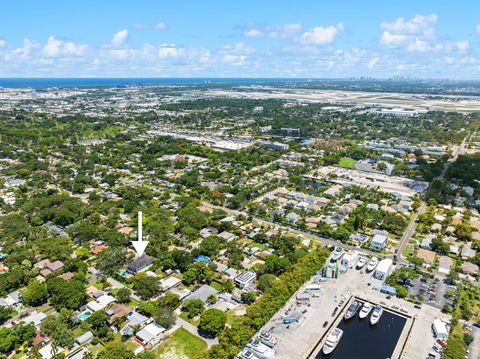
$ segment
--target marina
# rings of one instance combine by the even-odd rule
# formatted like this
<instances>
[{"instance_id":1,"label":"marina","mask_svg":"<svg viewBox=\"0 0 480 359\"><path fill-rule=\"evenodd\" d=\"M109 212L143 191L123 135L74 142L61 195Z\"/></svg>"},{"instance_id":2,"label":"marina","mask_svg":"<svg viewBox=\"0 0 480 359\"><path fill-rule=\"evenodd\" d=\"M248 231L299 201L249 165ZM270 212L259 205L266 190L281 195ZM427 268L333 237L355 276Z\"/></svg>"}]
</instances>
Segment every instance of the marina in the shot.
<instances>
[{"instance_id":1,"label":"marina","mask_svg":"<svg viewBox=\"0 0 480 359\"><path fill-rule=\"evenodd\" d=\"M357 315L347 321L341 320L338 325L338 329L343 331L342 337L335 349L330 354L326 354L322 351L312 358L320 359L324 358L339 359L382 359L391 358L393 354L398 341L406 323L407 319L392 312L384 310L380 320L376 325L371 325L367 318L362 319Z\"/></svg>"},{"instance_id":2,"label":"marina","mask_svg":"<svg viewBox=\"0 0 480 359\"><path fill-rule=\"evenodd\" d=\"M314 287L308 308L303 302L298 308L296 296L262 329L270 331L275 339L275 358L282 359L298 358L303 359L329 358L368 359L398 359L402 358L415 359L425 359L435 341L433 337L419 334L429 332L434 319L444 316L439 309L429 306L418 308L395 297L388 299L386 294L380 292L381 282L374 277L372 273L351 269L341 274L340 278L319 282L308 282L300 292ZM328 337L336 327L343 331L342 336L329 355L321 353ZM376 305L383 307L383 312L375 326L369 323ZM361 302L356 313L351 319L345 320L345 315L353 301ZM360 320L363 306L368 301L371 305L370 312ZM287 324L283 321L286 315L293 315L297 313L295 319Z\"/></svg>"}]
</instances>

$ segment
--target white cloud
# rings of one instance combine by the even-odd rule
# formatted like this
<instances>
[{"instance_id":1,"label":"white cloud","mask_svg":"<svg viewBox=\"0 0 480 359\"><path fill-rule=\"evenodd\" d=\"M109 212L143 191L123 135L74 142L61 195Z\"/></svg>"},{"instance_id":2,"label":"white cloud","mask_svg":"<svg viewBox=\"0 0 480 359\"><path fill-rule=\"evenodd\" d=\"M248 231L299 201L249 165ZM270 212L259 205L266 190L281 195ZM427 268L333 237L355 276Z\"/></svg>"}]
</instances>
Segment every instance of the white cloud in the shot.
<instances>
[{"instance_id":1,"label":"white cloud","mask_svg":"<svg viewBox=\"0 0 480 359\"><path fill-rule=\"evenodd\" d=\"M370 69L374 68L377 63L378 63L379 59L379 57L373 57L373 58L369 60L368 64L368 68Z\"/></svg>"},{"instance_id":2,"label":"white cloud","mask_svg":"<svg viewBox=\"0 0 480 359\"><path fill-rule=\"evenodd\" d=\"M315 27L309 31L303 33L299 38L299 42L306 45L322 45L331 44L339 33L343 32L344 28L342 23L338 23L337 25L333 26L324 27L320 26Z\"/></svg>"},{"instance_id":3,"label":"white cloud","mask_svg":"<svg viewBox=\"0 0 480 359\"><path fill-rule=\"evenodd\" d=\"M43 53L48 56L53 57L57 56L60 54L61 50L62 41L59 40L52 36L50 36L47 41L47 43L43 48Z\"/></svg>"},{"instance_id":4,"label":"white cloud","mask_svg":"<svg viewBox=\"0 0 480 359\"><path fill-rule=\"evenodd\" d=\"M404 48L410 52L417 52L421 53L445 51L452 51L456 50L464 53L469 47L468 41L462 40L456 42L448 40L444 40L438 39L435 33L436 31L435 27L439 17L435 14L428 15L416 15L408 21L401 16L392 22L381 22L380 27L383 32L380 38L380 43L386 47L395 48Z\"/></svg>"},{"instance_id":5,"label":"white cloud","mask_svg":"<svg viewBox=\"0 0 480 359\"><path fill-rule=\"evenodd\" d=\"M260 37L264 35L263 32L257 29L249 29L244 32L244 35L248 37L251 37L255 38Z\"/></svg>"},{"instance_id":6,"label":"white cloud","mask_svg":"<svg viewBox=\"0 0 480 359\"><path fill-rule=\"evenodd\" d=\"M477 34L478 32L480 35L480 24L477 24L476 27Z\"/></svg>"},{"instance_id":7,"label":"white cloud","mask_svg":"<svg viewBox=\"0 0 480 359\"><path fill-rule=\"evenodd\" d=\"M243 42L239 42L233 45L229 44L223 46L218 53L221 59L221 61L233 66L244 66L248 63L250 56L256 52L255 48L250 46Z\"/></svg>"},{"instance_id":8,"label":"white cloud","mask_svg":"<svg viewBox=\"0 0 480 359\"><path fill-rule=\"evenodd\" d=\"M434 27L438 19L437 14L432 14L424 16L422 15L417 15L408 21L407 21L402 17L397 18L394 22L382 22L380 26L382 30L386 31L393 34L410 35L420 35L424 37L431 37L435 31Z\"/></svg>"},{"instance_id":9,"label":"white cloud","mask_svg":"<svg viewBox=\"0 0 480 359\"><path fill-rule=\"evenodd\" d=\"M243 42L238 42L237 44L231 45L228 44L223 46L223 50L231 54L240 55L248 55L252 54L256 52L255 48L250 46Z\"/></svg>"},{"instance_id":10,"label":"white cloud","mask_svg":"<svg viewBox=\"0 0 480 359\"><path fill-rule=\"evenodd\" d=\"M423 51L428 46L427 42L433 39L435 34L435 28L438 18L436 14L425 15L417 15L408 21L401 17L398 18L392 22L381 22L380 27L383 32L380 40L381 44L390 47L394 47L405 46L410 47L410 51Z\"/></svg>"},{"instance_id":11,"label":"white cloud","mask_svg":"<svg viewBox=\"0 0 480 359\"><path fill-rule=\"evenodd\" d=\"M225 54L223 57L224 62L234 66L243 66L246 64L247 58L245 55L238 55L240 56L229 54Z\"/></svg>"},{"instance_id":12,"label":"white cloud","mask_svg":"<svg viewBox=\"0 0 480 359\"><path fill-rule=\"evenodd\" d=\"M162 30L166 28L167 26L165 22L159 22L153 25L153 29L158 30Z\"/></svg>"},{"instance_id":13,"label":"white cloud","mask_svg":"<svg viewBox=\"0 0 480 359\"><path fill-rule=\"evenodd\" d=\"M0 48L2 48L6 47L6 43L5 39L1 38L0 39Z\"/></svg>"},{"instance_id":14,"label":"white cloud","mask_svg":"<svg viewBox=\"0 0 480 359\"><path fill-rule=\"evenodd\" d=\"M30 56L39 46L39 44L34 41L32 41L28 39L24 39L23 42L23 46L14 50L12 54L15 56L17 55L24 58Z\"/></svg>"},{"instance_id":15,"label":"white cloud","mask_svg":"<svg viewBox=\"0 0 480 359\"><path fill-rule=\"evenodd\" d=\"M121 30L114 35L111 41L111 44L116 47L120 47L124 45L126 42L128 38L128 30L126 29L122 29L124 30Z\"/></svg>"},{"instance_id":16,"label":"white cloud","mask_svg":"<svg viewBox=\"0 0 480 359\"><path fill-rule=\"evenodd\" d=\"M455 45L456 46L458 50L462 51L466 51L469 47L469 42L465 40L463 40L456 42Z\"/></svg>"},{"instance_id":17,"label":"white cloud","mask_svg":"<svg viewBox=\"0 0 480 359\"><path fill-rule=\"evenodd\" d=\"M264 37L268 37L278 39L286 39L291 38L297 33L301 31L302 25L298 23L288 23L290 24L276 25L270 25L258 27L253 24L250 24L245 27L243 32L244 36L249 37L255 38Z\"/></svg>"},{"instance_id":18,"label":"white cloud","mask_svg":"<svg viewBox=\"0 0 480 359\"><path fill-rule=\"evenodd\" d=\"M43 46L42 50L43 54L48 57L69 56L82 56L87 48L87 45L80 45L70 41L66 42L53 36L50 36L47 41L47 43Z\"/></svg>"},{"instance_id":19,"label":"white cloud","mask_svg":"<svg viewBox=\"0 0 480 359\"><path fill-rule=\"evenodd\" d=\"M158 51L158 55L160 58L177 57L179 53L179 50L173 44L171 45L164 45L160 47Z\"/></svg>"},{"instance_id":20,"label":"white cloud","mask_svg":"<svg viewBox=\"0 0 480 359\"><path fill-rule=\"evenodd\" d=\"M138 30L154 30L158 31L163 30L167 28L167 24L165 22L161 21L159 22L149 24L141 22L137 23L133 26L133 29Z\"/></svg>"},{"instance_id":21,"label":"white cloud","mask_svg":"<svg viewBox=\"0 0 480 359\"><path fill-rule=\"evenodd\" d=\"M198 47L179 47L174 44L164 44L159 47L158 52L158 57L163 61L168 61L173 64L193 65L197 65L202 66L210 62L211 58L211 54L209 50L204 48Z\"/></svg>"}]
</instances>

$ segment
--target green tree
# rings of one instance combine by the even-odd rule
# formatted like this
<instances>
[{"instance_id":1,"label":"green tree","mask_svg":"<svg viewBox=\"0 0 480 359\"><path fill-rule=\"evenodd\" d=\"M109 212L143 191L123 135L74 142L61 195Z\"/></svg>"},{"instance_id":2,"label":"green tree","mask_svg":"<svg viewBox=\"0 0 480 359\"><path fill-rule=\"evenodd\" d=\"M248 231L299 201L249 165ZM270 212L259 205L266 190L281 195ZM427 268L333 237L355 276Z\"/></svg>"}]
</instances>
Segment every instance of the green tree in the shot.
<instances>
[{"instance_id":1,"label":"green tree","mask_svg":"<svg viewBox=\"0 0 480 359\"><path fill-rule=\"evenodd\" d=\"M141 298L145 299L149 299L156 295L158 295L160 291L160 284L158 278L149 276L145 273L140 273L134 276L133 283L133 289L139 294Z\"/></svg>"},{"instance_id":2,"label":"green tree","mask_svg":"<svg viewBox=\"0 0 480 359\"><path fill-rule=\"evenodd\" d=\"M192 318L201 314L205 308L205 306L202 300L197 298L193 298L195 299L190 299L185 301L183 304L182 309L187 313L189 318Z\"/></svg>"},{"instance_id":3,"label":"green tree","mask_svg":"<svg viewBox=\"0 0 480 359\"><path fill-rule=\"evenodd\" d=\"M48 316L42 323L41 328L42 332L48 335L53 340L56 345L69 348L73 345L75 341L75 337L73 332L70 328L66 320L60 315L53 314Z\"/></svg>"},{"instance_id":4,"label":"green tree","mask_svg":"<svg viewBox=\"0 0 480 359\"><path fill-rule=\"evenodd\" d=\"M77 309L81 306L86 303L86 297L85 288L83 283L77 280L69 280L67 281L61 278L56 277L51 279L47 281L47 289L50 296L50 300L57 310L60 310L62 308L73 309Z\"/></svg>"},{"instance_id":5,"label":"green tree","mask_svg":"<svg viewBox=\"0 0 480 359\"><path fill-rule=\"evenodd\" d=\"M14 308L4 306L0 306L0 325L6 322L6 321L14 316L16 312Z\"/></svg>"},{"instance_id":6,"label":"green tree","mask_svg":"<svg viewBox=\"0 0 480 359\"><path fill-rule=\"evenodd\" d=\"M200 318L200 322L198 327L202 333L207 337L216 337L221 331L225 326L227 318L225 313L223 311L216 309L208 309L203 312Z\"/></svg>"},{"instance_id":7,"label":"green tree","mask_svg":"<svg viewBox=\"0 0 480 359\"><path fill-rule=\"evenodd\" d=\"M153 315L153 317L156 323L163 327L163 328L168 329L172 327L176 320L176 316L174 311L170 308L166 307L158 307L155 311Z\"/></svg>"},{"instance_id":8,"label":"green tree","mask_svg":"<svg viewBox=\"0 0 480 359\"><path fill-rule=\"evenodd\" d=\"M108 275L110 275L119 270L126 262L126 255L122 248L107 248L100 253L99 253L96 259L96 268L100 271Z\"/></svg>"},{"instance_id":9,"label":"green tree","mask_svg":"<svg viewBox=\"0 0 480 359\"><path fill-rule=\"evenodd\" d=\"M235 288L235 286L233 280L229 279L227 279L223 284L222 288L222 292L232 293Z\"/></svg>"},{"instance_id":10,"label":"green tree","mask_svg":"<svg viewBox=\"0 0 480 359\"><path fill-rule=\"evenodd\" d=\"M131 291L130 289L126 287L121 287L117 292L116 296L117 300L121 303L128 303L130 299Z\"/></svg>"},{"instance_id":11,"label":"green tree","mask_svg":"<svg viewBox=\"0 0 480 359\"><path fill-rule=\"evenodd\" d=\"M38 306L46 302L48 298L48 292L45 283L40 282L37 280L32 280L28 285L22 294L26 303L32 306Z\"/></svg>"},{"instance_id":12,"label":"green tree","mask_svg":"<svg viewBox=\"0 0 480 359\"><path fill-rule=\"evenodd\" d=\"M246 304L251 304L255 302L257 295L257 293L253 291L251 292L242 292L241 297L242 302L243 302Z\"/></svg>"}]
</instances>

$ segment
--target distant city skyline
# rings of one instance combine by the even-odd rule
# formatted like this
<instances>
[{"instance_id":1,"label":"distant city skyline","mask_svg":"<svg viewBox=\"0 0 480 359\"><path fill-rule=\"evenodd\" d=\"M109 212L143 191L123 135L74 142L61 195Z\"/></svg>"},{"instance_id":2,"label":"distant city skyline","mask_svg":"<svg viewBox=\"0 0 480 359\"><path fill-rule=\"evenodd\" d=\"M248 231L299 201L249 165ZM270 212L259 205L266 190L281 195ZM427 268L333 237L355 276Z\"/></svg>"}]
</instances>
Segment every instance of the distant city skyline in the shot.
<instances>
[{"instance_id":1,"label":"distant city skyline","mask_svg":"<svg viewBox=\"0 0 480 359\"><path fill-rule=\"evenodd\" d=\"M389 78L399 76L419 78L480 79L480 4L473 1L442 2L434 1L407 1L392 3L377 0L324 2L316 1L202 1L85 1L79 2L18 0L2 4L0 15L0 77L197 77L330 78L363 77Z\"/></svg>"}]
</instances>

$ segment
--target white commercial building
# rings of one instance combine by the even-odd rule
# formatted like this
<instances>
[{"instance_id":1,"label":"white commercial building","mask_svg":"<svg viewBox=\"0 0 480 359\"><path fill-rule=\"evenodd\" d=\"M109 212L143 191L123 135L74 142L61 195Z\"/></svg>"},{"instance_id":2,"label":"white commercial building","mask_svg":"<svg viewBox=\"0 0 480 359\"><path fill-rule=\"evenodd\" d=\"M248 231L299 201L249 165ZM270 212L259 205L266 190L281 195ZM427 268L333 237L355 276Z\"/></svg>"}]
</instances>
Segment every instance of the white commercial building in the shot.
<instances>
[{"instance_id":1,"label":"white commercial building","mask_svg":"<svg viewBox=\"0 0 480 359\"><path fill-rule=\"evenodd\" d=\"M445 323L445 322L442 321L438 319L435 319L432 325L432 327L434 334L437 339L446 340L448 336L448 329Z\"/></svg>"},{"instance_id":2,"label":"white commercial building","mask_svg":"<svg viewBox=\"0 0 480 359\"><path fill-rule=\"evenodd\" d=\"M374 274L374 276L376 279L384 281L388 276L391 272L393 264L393 263L392 259L388 258L384 259L379 262Z\"/></svg>"}]
</instances>

